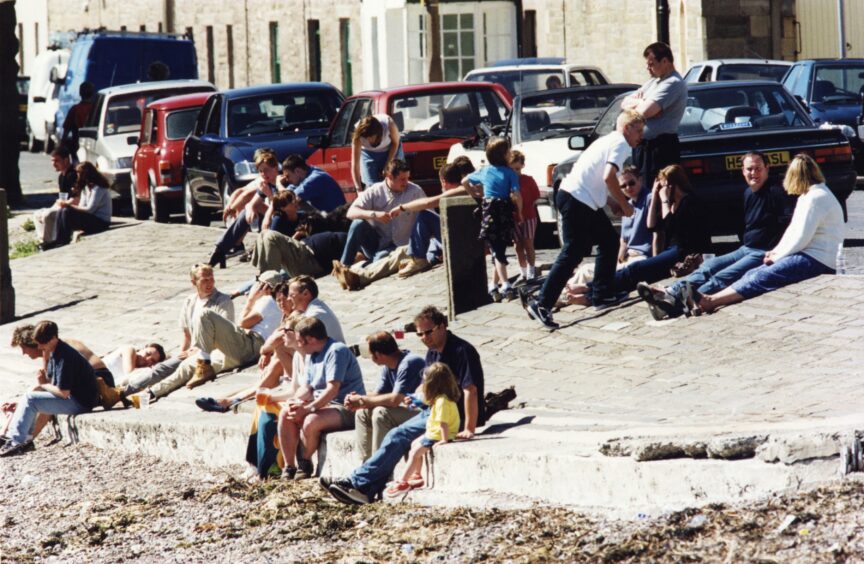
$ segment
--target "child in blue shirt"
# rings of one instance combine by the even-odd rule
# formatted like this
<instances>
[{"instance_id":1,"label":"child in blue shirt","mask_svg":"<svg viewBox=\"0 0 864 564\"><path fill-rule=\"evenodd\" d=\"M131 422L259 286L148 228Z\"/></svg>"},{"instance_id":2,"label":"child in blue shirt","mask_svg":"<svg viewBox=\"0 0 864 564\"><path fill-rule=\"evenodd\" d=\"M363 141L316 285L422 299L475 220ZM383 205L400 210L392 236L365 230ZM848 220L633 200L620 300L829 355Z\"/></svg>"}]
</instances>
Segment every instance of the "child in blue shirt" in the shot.
<instances>
[{"instance_id":1,"label":"child in blue shirt","mask_svg":"<svg viewBox=\"0 0 864 564\"><path fill-rule=\"evenodd\" d=\"M463 184L467 188L471 185L481 184L483 188L482 213L480 238L486 241L492 251L495 273L492 281L489 285L489 291L495 301L499 301L502 295L511 300L515 295L507 274L506 247L513 242L514 220L514 206L517 219L521 222L522 202L519 190L519 177L508 165L509 143L506 139L496 137L487 142L486 155L489 165L468 176ZM496 283L501 282L500 290Z\"/></svg>"}]
</instances>

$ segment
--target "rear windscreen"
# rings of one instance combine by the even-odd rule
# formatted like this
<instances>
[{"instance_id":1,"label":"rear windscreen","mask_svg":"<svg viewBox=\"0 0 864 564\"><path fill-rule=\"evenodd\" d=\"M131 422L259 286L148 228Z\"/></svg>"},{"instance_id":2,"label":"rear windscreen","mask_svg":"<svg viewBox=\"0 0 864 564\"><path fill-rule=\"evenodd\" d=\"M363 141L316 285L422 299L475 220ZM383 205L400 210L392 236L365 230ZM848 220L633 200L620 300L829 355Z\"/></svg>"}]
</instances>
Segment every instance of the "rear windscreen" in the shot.
<instances>
[{"instance_id":1,"label":"rear windscreen","mask_svg":"<svg viewBox=\"0 0 864 564\"><path fill-rule=\"evenodd\" d=\"M168 69L167 79L198 79L197 60L193 42L183 40L106 38L95 41L88 60L87 80L93 83L97 90L110 86L134 83L148 80L148 70L152 63L163 63Z\"/></svg>"}]
</instances>

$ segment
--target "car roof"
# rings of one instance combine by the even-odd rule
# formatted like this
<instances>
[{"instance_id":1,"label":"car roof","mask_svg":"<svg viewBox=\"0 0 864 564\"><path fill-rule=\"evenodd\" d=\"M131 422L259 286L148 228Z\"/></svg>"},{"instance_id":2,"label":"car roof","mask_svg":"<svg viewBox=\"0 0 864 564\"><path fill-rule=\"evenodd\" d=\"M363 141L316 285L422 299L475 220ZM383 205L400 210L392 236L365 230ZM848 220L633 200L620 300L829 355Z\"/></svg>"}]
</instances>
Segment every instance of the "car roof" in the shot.
<instances>
[{"instance_id":1,"label":"car roof","mask_svg":"<svg viewBox=\"0 0 864 564\"><path fill-rule=\"evenodd\" d=\"M199 93L184 94L161 99L150 103L147 107L151 109L162 110L178 109L180 108L200 106L204 104L209 97L213 95L213 92L203 92Z\"/></svg>"},{"instance_id":2,"label":"car roof","mask_svg":"<svg viewBox=\"0 0 864 564\"><path fill-rule=\"evenodd\" d=\"M697 83L692 83L688 84L688 91L719 89L747 86L770 86L783 89L784 87L778 82L770 80L731 80L729 81L721 81Z\"/></svg>"},{"instance_id":3,"label":"car roof","mask_svg":"<svg viewBox=\"0 0 864 564\"><path fill-rule=\"evenodd\" d=\"M184 79L180 80L172 80L144 82L115 86L105 88L99 91L100 94L107 95L134 93L149 91L175 88L187 86L210 87L215 91L217 89L211 83L203 80L191 79Z\"/></svg>"},{"instance_id":4,"label":"car roof","mask_svg":"<svg viewBox=\"0 0 864 564\"><path fill-rule=\"evenodd\" d=\"M800 60L795 63L798 64L815 64L838 65L850 63L860 64L864 62L864 58L845 58L841 59L837 58L815 58L813 59Z\"/></svg>"},{"instance_id":5,"label":"car roof","mask_svg":"<svg viewBox=\"0 0 864 564\"><path fill-rule=\"evenodd\" d=\"M525 58L520 58L504 59L493 62L488 66L492 67L513 66L536 65L560 65L565 63L565 57L527 57Z\"/></svg>"},{"instance_id":6,"label":"car roof","mask_svg":"<svg viewBox=\"0 0 864 564\"><path fill-rule=\"evenodd\" d=\"M475 82L451 81L449 82L442 82L426 83L392 87L381 89L364 91L351 96L351 98L360 97L367 97L374 94L381 95L385 94L392 95L410 94L418 92L439 91L462 91L476 89L496 89L498 85L488 82Z\"/></svg>"},{"instance_id":7,"label":"car roof","mask_svg":"<svg viewBox=\"0 0 864 564\"><path fill-rule=\"evenodd\" d=\"M286 92L308 92L326 90L339 92L332 84L324 82L302 82L300 83L284 83L261 85L243 88L239 88L222 91L222 95L228 100L258 95Z\"/></svg>"},{"instance_id":8,"label":"car roof","mask_svg":"<svg viewBox=\"0 0 864 564\"><path fill-rule=\"evenodd\" d=\"M503 71L543 70L556 71L564 70L566 68L574 70L594 70L603 74L602 70L596 66L573 64L563 63L561 64L531 64L507 66L493 66L474 69L465 74L466 77L472 75L478 74L482 72L495 72L499 73Z\"/></svg>"},{"instance_id":9,"label":"car roof","mask_svg":"<svg viewBox=\"0 0 864 564\"><path fill-rule=\"evenodd\" d=\"M555 89L551 89L535 91L520 95L522 100L537 98L548 98L552 95L562 95L584 93L589 93L593 91L597 91L615 89L634 90L639 88L639 84L623 83L613 83L601 85L589 85Z\"/></svg>"},{"instance_id":10,"label":"car roof","mask_svg":"<svg viewBox=\"0 0 864 564\"><path fill-rule=\"evenodd\" d=\"M728 58L724 59L712 59L703 61L695 62L690 65L691 68L698 65L715 64L715 65L732 64L758 64L791 66L794 62L790 61L766 59L746 58Z\"/></svg>"}]
</instances>

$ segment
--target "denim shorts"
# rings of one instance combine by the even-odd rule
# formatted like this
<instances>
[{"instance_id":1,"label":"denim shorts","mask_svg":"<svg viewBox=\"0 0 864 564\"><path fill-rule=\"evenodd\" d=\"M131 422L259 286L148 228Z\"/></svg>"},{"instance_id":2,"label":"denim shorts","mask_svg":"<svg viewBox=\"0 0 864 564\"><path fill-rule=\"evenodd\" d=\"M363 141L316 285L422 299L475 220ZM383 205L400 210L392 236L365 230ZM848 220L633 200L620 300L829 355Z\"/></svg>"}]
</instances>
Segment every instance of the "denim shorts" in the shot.
<instances>
[{"instance_id":1,"label":"denim shorts","mask_svg":"<svg viewBox=\"0 0 864 564\"><path fill-rule=\"evenodd\" d=\"M434 445L440 441L432 439L431 439L425 436L423 436L420 442L421 446L428 448L430 448Z\"/></svg>"}]
</instances>

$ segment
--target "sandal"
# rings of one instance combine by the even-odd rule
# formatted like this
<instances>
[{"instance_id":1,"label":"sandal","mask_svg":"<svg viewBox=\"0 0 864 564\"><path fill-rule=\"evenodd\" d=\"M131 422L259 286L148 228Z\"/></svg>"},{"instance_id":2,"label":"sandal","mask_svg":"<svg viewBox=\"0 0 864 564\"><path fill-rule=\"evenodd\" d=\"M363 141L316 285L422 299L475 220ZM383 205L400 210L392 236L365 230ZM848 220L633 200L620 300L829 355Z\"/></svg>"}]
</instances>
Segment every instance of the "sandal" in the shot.
<instances>
[{"instance_id":1,"label":"sandal","mask_svg":"<svg viewBox=\"0 0 864 564\"><path fill-rule=\"evenodd\" d=\"M401 481L397 481L389 488L385 492L388 497L395 497L404 494L413 489L411 485L408 482L399 480Z\"/></svg>"},{"instance_id":2,"label":"sandal","mask_svg":"<svg viewBox=\"0 0 864 564\"><path fill-rule=\"evenodd\" d=\"M420 474L416 474L405 481L412 489L421 488L425 485L425 482Z\"/></svg>"}]
</instances>

